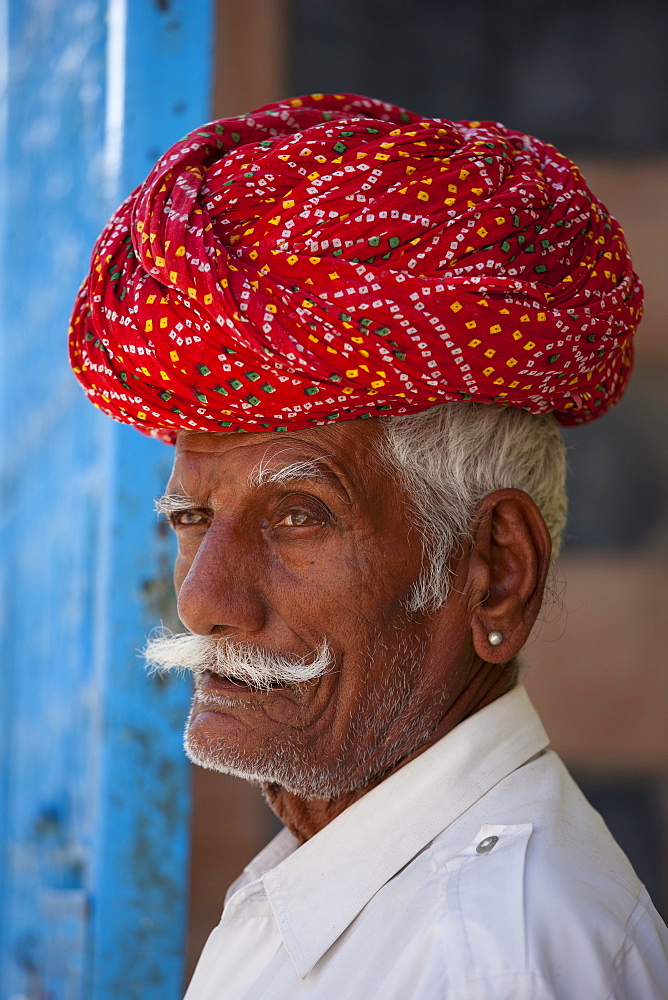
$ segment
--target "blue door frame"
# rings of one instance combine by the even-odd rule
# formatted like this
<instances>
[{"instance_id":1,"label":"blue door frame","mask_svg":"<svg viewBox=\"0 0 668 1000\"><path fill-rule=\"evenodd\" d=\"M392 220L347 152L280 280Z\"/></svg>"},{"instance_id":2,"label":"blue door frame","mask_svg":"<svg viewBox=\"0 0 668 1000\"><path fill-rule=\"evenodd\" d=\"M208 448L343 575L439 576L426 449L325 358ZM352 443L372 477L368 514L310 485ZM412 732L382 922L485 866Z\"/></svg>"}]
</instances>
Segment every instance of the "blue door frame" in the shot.
<instances>
[{"instance_id":1,"label":"blue door frame","mask_svg":"<svg viewBox=\"0 0 668 1000\"><path fill-rule=\"evenodd\" d=\"M154 519L151 502L168 476L171 450L103 417L86 401L69 370L66 354L68 319L77 287L86 270L94 240L107 217L168 145L210 116L213 0L0 0L0 62L6 75L0 121L2 290L0 338L2 502L0 506L2 659L0 681L0 1000L176 1000L182 993L187 881L189 800L188 773L180 742L189 694L183 681L146 677L138 654L148 630L159 621L171 557L170 540Z\"/></svg>"}]
</instances>

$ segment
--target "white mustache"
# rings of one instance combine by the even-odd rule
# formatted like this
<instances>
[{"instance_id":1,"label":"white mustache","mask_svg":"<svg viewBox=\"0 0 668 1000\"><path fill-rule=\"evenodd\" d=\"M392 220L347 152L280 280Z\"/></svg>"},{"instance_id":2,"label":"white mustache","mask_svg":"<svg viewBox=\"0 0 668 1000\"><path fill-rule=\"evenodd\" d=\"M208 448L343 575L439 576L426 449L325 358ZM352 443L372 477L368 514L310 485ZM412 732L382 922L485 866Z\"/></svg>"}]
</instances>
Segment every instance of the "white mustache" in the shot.
<instances>
[{"instance_id":1,"label":"white mustache","mask_svg":"<svg viewBox=\"0 0 668 1000\"><path fill-rule=\"evenodd\" d=\"M267 651L252 645L243 644L229 637L214 638L187 633L175 634L165 629L149 637L143 654L150 672L191 671L196 677L207 670L240 682L258 690L268 690L274 685L298 685L318 678L334 667L334 655L325 637L313 656L308 654L304 657L288 656Z\"/></svg>"}]
</instances>

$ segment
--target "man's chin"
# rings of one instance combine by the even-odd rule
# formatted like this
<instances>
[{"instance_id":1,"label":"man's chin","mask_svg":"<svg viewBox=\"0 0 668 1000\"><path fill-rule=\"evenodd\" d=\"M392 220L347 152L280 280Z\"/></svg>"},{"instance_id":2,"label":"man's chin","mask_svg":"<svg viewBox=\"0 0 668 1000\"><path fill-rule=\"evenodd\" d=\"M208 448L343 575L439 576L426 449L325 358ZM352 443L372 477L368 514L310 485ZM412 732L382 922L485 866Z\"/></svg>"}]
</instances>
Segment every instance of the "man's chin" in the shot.
<instances>
[{"instance_id":1,"label":"man's chin","mask_svg":"<svg viewBox=\"0 0 668 1000\"><path fill-rule=\"evenodd\" d=\"M184 733L184 749L190 761L200 767L241 778L256 783L266 783L278 780L277 773L280 769L269 753L263 753L261 749L244 747L243 742L248 739L248 730L230 715L217 711L201 711L191 714Z\"/></svg>"},{"instance_id":2,"label":"man's chin","mask_svg":"<svg viewBox=\"0 0 668 1000\"><path fill-rule=\"evenodd\" d=\"M248 752L244 752L237 742L247 734L237 720L231 715L219 709L208 709L196 711L194 706L184 732L184 749L191 762L207 769L244 778L251 781L263 780L257 769L250 761ZM251 753L250 758L256 756Z\"/></svg>"},{"instance_id":3,"label":"man's chin","mask_svg":"<svg viewBox=\"0 0 668 1000\"><path fill-rule=\"evenodd\" d=\"M201 744L186 737L184 747L188 759L194 764L203 768L243 779L255 783L261 784L268 783L269 780L262 771L257 771L246 762L239 759L234 759L230 753L222 750L218 747L212 747Z\"/></svg>"},{"instance_id":4,"label":"man's chin","mask_svg":"<svg viewBox=\"0 0 668 1000\"><path fill-rule=\"evenodd\" d=\"M203 768L243 779L262 786L278 786L301 798L336 798L350 790L346 782L322 767L309 766L299 759L301 755L296 752L294 761L284 751L275 755L250 754L216 740L206 739L192 733L189 725L184 737L184 748L187 756L192 763Z\"/></svg>"}]
</instances>

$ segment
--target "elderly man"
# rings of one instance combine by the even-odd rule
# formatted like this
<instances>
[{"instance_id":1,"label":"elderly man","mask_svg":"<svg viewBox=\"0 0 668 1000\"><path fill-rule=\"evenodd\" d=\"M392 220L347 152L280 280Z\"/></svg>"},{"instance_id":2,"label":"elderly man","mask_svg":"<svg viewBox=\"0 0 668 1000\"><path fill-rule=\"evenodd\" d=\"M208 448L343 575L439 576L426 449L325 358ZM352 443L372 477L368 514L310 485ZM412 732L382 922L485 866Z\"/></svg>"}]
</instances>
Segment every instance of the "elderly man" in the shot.
<instances>
[{"instance_id":1,"label":"elderly man","mask_svg":"<svg viewBox=\"0 0 668 1000\"><path fill-rule=\"evenodd\" d=\"M108 414L176 445L173 475L159 505L178 535L176 586L185 635L157 639L148 648L152 665L192 669L196 685L185 745L194 762L256 781L286 828L249 866L231 890L187 993L188 1000L292 1000L304 998L507 1000L647 999L668 996L667 931L623 854L553 752L518 677L518 656L540 611L548 568L565 523L564 452L556 423L582 423L606 411L620 397L631 368L631 338L641 315L641 293L620 228L589 191L574 165L548 145L495 124L424 119L389 104L349 95L311 95L200 128L170 149L105 227L75 311L70 339L73 368L92 401Z\"/></svg>"}]
</instances>

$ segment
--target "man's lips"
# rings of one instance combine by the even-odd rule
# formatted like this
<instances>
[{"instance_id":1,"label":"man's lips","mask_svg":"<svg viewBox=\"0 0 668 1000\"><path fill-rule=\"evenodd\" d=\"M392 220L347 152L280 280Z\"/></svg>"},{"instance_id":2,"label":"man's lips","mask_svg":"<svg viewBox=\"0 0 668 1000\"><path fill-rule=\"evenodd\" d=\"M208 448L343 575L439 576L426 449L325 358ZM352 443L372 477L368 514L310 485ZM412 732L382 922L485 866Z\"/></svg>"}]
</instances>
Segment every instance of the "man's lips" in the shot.
<instances>
[{"instance_id":1,"label":"man's lips","mask_svg":"<svg viewBox=\"0 0 668 1000\"><path fill-rule=\"evenodd\" d=\"M232 676L219 674L209 670L205 670L198 679L197 684L198 691L223 694L258 693L266 693L267 687L258 688ZM269 690L282 688L286 686L278 683L269 684Z\"/></svg>"}]
</instances>

